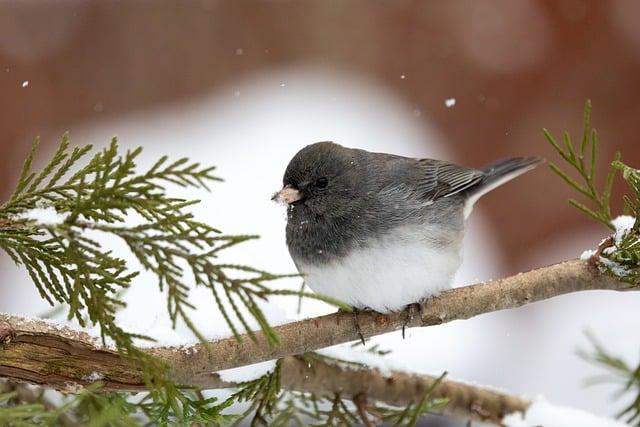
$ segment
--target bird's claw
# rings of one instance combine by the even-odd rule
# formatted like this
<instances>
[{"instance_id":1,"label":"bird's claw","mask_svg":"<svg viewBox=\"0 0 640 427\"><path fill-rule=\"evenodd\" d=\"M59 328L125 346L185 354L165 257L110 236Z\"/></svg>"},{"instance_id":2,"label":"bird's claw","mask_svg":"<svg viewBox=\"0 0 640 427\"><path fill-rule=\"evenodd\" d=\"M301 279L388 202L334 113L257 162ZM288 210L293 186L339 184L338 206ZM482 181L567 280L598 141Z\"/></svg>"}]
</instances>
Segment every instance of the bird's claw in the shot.
<instances>
[{"instance_id":1,"label":"bird's claw","mask_svg":"<svg viewBox=\"0 0 640 427\"><path fill-rule=\"evenodd\" d=\"M405 339L405 334L406 328L413 319L414 317L414 306L418 309L421 318L424 317L424 308L423 303L420 302L416 303L408 304L405 309L406 314L404 322L402 328L402 338Z\"/></svg>"},{"instance_id":2,"label":"bird's claw","mask_svg":"<svg viewBox=\"0 0 640 427\"><path fill-rule=\"evenodd\" d=\"M354 308L352 313L353 315L354 327L358 335L363 346L365 346L365 339L362 333L361 328L359 322L359 316L358 318L359 310L355 308Z\"/></svg>"}]
</instances>

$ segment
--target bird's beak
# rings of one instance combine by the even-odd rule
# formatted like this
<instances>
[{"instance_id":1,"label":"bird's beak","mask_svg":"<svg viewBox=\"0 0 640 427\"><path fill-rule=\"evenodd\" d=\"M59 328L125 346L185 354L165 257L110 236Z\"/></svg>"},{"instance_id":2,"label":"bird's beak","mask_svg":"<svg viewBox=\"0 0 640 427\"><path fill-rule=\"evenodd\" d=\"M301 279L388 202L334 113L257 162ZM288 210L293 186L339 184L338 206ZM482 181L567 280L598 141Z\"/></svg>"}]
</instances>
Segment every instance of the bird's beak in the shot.
<instances>
[{"instance_id":1,"label":"bird's beak","mask_svg":"<svg viewBox=\"0 0 640 427\"><path fill-rule=\"evenodd\" d=\"M287 185L273 195L271 200L278 202L276 203L286 204L288 205L296 202L302 199L302 195L299 190Z\"/></svg>"}]
</instances>

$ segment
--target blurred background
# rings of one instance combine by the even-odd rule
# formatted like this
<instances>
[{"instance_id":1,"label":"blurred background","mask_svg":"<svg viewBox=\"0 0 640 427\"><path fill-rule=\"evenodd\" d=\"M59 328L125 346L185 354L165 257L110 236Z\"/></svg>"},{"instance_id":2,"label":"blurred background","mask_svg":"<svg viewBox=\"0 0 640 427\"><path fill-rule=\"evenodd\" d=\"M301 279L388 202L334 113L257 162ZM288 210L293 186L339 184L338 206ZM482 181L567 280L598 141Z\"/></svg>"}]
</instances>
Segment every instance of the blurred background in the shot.
<instances>
[{"instance_id":1,"label":"blurred background","mask_svg":"<svg viewBox=\"0 0 640 427\"><path fill-rule=\"evenodd\" d=\"M224 181L211 194L194 194L203 200L198 212L205 220L229 233L257 233L263 238L235 250L231 258L280 273L294 271L284 243L284 211L270 202L269 195L279 187L286 163L302 146L321 140L333 140L344 145L411 156L440 158L470 166L481 166L503 156L534 155L557 159L541 135L543 126L558 134L564 130L579 138L585 99L594 101L593 123L600 135L600 177L616 149L628 164L640 167L640 25L640 2L634 0L476 1L247 1L227 0L167 1L0 0L0 194L9 195L31 141L40 135L45 152L51 152L65 130L76 143L104 145L116 134L124 147L143 146L148 164L161 155L188 156L217 166ZM574 351L587 347L584 330L591 330L610 348L635 363L640 353L634 326L640 324L639 295L596 292L563 297L516 310L412 332L406 341L395 335L375 340L393 349L389 362L423 372L449 371L451 377L492 385L531 396L542 394L555 403L579 407L612 416L621 405L612 403L610 387L584 387L585 379L600 372L579 359ZM544 166L485 197L476 208L469 227L464 264L456 285L494 278L574 257L598 243L607 231L568 206L569 188ZM169 343L186 339L177 331L170 341L163 300L152 285L142 283L127 294L129 305L121 320L148 333L158 332ZM26 275L3 258L0 264L0 310L34 314L43 308ZM197 310L209 336L225 334L212 304ZM272 319L295 319L295 301L283 299L274 303ZM329 308L308 303L304 315L326 312Z\"/></svg>"}]
</instances>

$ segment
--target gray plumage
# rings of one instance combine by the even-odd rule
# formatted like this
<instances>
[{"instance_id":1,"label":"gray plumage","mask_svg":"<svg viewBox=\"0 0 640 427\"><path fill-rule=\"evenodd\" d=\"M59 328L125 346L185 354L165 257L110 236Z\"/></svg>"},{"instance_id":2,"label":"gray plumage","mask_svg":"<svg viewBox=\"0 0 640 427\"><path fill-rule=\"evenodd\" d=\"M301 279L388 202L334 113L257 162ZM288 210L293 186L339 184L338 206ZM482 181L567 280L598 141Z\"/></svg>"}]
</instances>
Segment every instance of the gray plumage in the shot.
<instances>
[{"instance_id":1,"label":"gray plumage","mask_svg":"<svg viewBox=\"0 0 640 427\"><path fill-rule=\"evenodd\" d=\"M331 142L321 142L304 147L290 161L283 178L285 188L295 189L301 198L288 205L286 240L291 256L302 273L326 266L339 264L351 254L364 251L375 242L376 248L417 243L432 250L460 248L464 226L465 212L478 197L508 179L534 167L541 161L537 158L514 158L498 162L481 169L468 168L437 160L412 158L347 148ZM351 298L356 306L359 300Z\"/></svg>"}]
</instances>

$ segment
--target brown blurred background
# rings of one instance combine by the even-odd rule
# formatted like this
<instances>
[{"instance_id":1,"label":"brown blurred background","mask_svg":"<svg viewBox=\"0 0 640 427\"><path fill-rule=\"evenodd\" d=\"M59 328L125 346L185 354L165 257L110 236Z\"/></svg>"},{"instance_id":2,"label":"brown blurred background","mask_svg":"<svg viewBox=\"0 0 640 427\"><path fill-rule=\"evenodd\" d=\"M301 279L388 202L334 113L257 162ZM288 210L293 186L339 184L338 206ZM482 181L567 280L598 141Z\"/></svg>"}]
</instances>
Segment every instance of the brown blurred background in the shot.
<instances>
[{"instance_id":1,"label":"brown blurred background","mask_svg":"<svg viewBox=\"0 0 640 427\"><path fill-rule=\"evenodd\" d=\"M477 166L508 155L537 155L556 158L542 138L542 126L558 133L566 128L578 137L584 100L593 99L595 124L601 137L601 168L618 148L628 163L640 165L640 103L640 2L633 0L603 1L387 1L296 1L180 0L128 1L1 1L0 7L0 191L7 196L29 144L39 134L46 144L55 144L61 129L182 101L208 93L250 73L301 62L345 69L397 92L414 110L414 114L436 126L458 161ZM548 236L557 230L576 231L590 223L565 205L571 191L548 171L525 176L521 186L509 186L489 196L485 211L499 233L511 270L527 267L526 253L549 243ZM443 99L456 98L456 108L444 109Z\"/></svg>"}]
</instances>

